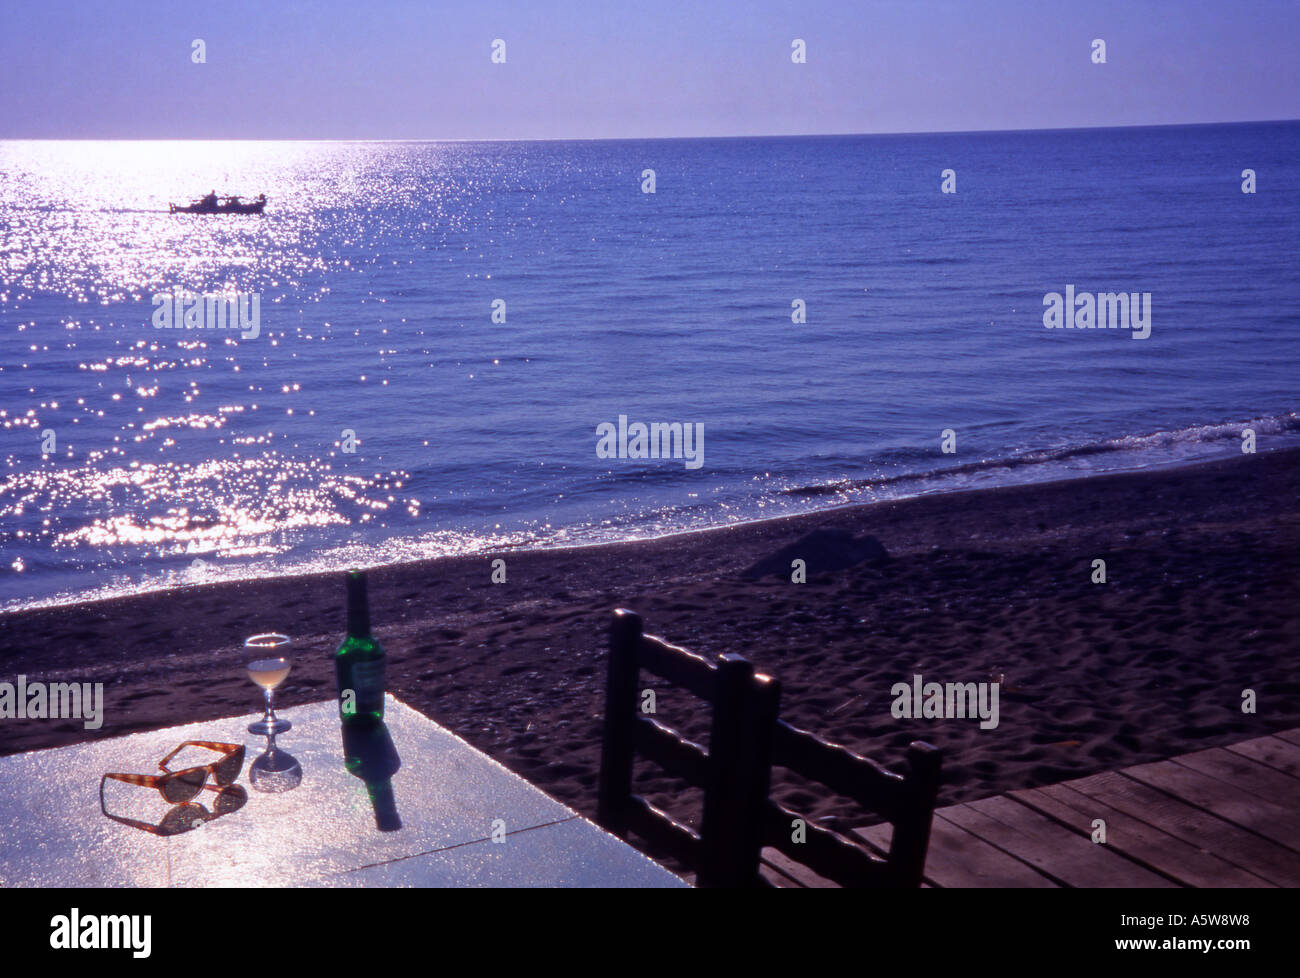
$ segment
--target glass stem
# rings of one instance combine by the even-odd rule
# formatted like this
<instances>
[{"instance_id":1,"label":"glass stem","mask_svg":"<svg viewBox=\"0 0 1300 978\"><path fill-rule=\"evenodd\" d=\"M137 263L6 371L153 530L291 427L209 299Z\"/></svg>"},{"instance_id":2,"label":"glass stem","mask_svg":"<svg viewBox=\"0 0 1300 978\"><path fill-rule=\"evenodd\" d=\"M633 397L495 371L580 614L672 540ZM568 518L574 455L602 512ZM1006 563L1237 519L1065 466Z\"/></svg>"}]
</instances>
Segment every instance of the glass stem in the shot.
<instances>
[{"instance_id":1,"label":"glass stem","mask_svg":"<svg viewBox=\"0 0 1300 978\"><path fill-rule=\"evenodd\" d=\"M273 690L269 688L265 689L266 709L266 720L270 723L274 723L276 719L273 708Z\"/></svg>"}]
</instances>

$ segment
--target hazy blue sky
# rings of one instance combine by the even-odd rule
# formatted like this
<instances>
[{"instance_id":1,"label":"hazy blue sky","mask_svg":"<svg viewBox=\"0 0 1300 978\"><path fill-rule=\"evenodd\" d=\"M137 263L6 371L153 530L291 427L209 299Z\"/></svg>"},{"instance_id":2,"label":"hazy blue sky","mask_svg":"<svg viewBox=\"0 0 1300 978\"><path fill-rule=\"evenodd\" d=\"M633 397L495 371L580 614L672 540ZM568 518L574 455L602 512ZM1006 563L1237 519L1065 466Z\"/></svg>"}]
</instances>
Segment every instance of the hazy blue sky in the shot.
<instances>
[{"instance_id":1,"label":"hazy blue sky","mask_svg":"<svg viewBox=\"0 0 1300 978\"><path fill-rule=\"evenodd\" d=\"M1300 2L1296 0L896 0L892 2L689 2L605 0L524 3L319 0L191 3L184 0L0 0L0 138L489 138L674 136L1007 129L1284 119L1300 117ZM1090 43L1096 37L1107 41L1107 65L1091 64ZM789 57L794 37L807 41L807 64L795 65ZM191 63L193 38L206 40L207 64ZM506 40L507 64L490 63L491 43Z\"/></svg>"}]
</instances>

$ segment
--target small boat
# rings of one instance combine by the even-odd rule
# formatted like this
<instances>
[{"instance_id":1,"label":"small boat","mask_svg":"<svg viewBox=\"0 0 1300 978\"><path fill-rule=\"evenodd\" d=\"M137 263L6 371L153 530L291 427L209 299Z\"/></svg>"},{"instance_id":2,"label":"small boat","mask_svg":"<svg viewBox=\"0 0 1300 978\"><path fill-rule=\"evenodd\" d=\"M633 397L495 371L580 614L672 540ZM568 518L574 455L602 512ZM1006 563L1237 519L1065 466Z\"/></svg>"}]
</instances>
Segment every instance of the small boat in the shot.
<instances>
[{"instance_id":1,"label":"small boat","mask_svg":"<svg viewBox=\"0 0 1300 978\"><path fill-rule=\"evenodd\" d=\"M177 205L169 202L169 213L217 214L261 214L266 206L267 199L265 194L261 194L251 202L244 202L237 195L217 198L215 194L211 194L189 205Z\"/></svg>"}]
</instances>

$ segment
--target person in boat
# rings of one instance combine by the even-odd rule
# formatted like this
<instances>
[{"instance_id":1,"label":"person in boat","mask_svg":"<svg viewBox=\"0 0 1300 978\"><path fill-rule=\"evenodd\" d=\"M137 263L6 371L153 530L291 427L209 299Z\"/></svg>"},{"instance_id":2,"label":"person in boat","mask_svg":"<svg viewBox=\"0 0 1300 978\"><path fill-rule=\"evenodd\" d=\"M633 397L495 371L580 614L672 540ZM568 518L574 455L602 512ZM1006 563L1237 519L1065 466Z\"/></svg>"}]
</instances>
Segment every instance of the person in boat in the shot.
<instances>
[{"instance_id":1,"label":"person in boat","mask_svg":"<svg viewBox=\"0 0 1300 978\"><path fill-rule=\"evenodd\" d=\"M217 196L214 189L207 195L201 198L199 202L200 208L207 210L216 208L217 202Z\"/></svg>"}]
</instances>

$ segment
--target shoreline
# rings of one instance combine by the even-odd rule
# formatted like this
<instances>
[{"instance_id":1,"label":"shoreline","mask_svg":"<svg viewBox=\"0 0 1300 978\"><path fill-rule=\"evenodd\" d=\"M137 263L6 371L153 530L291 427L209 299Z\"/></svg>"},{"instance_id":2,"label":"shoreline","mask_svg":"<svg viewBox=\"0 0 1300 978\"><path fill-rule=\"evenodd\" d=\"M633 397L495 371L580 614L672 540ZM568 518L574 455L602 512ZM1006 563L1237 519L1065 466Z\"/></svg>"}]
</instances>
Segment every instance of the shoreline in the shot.
<instances>
[{"instance_id":1,"label":"shoreline","mask_svg":"<svg viewBox=\"0 0 1300 978\"><path fill-rule=\"evenodd\" d=\"M894 768L912 739L927 739L945 752L941 805L1053 782L1300 726L1300 559L1300 449L1283 449L1191 465L916 496L632 541L445 557L369 570L373 622L389 654L389 691L585 815L593 815L604 697L606 628L616 606L641 612L648 632L701 654L740 653L782 682L782 718ZM254 631L283 630L294 638L294 669L276 699L282 711L334 695L331 655L343 632L343 575L319 574L224 582L0 614L0 680L105 682L104 724L95 732L76 721L0 719L0 755L254 711L260 697L243 673L239 644ZM890 687L917 674L944 683L1003 679L1000 725L988 731L972 720L894 719ZM819 528L877 536L890 559L821 573L810 560L807 583L744 579L742 570ZM850 806L783 773L774 780L774 798L813 817L864 824ZM653 681L661 721L707 744L707 711L682 691ZM691 819L698 800L648 764L639 766L637 787L653 802ZM491 560L506 560L507 583L491 584ZM1090 582L1091 562L1106 559L1107 584ZM1258 713L1240 712L1245 688L1257 692Z\"/></svg>"},{"instance_id":2,"label":"shoreline","mask_svg":"<svg viewBox=\"0 0 1300 978\"><path fill-rule=\"evenodd\" d=\"M971 494L993 494L1032 487L1092 483L1110 478L1198 468L1235 460L1236 456L1218 458L1168 459L1144 466L1090 474L984 486L949 489L941 487L913 494L867 502L850 501L784 515L755 517L733 523L673 530L648 536L557 545L524 546L487 549L471 554L449 554L373 564L355 563L347 568L373 571L394 568L431 567L441 563L458 560L490 560L496 557L540 553L572 554L594 548L632 546L789 521L811 519L830 513L900 504L935 497L953 497ZM72 609L90 605L182 594L198 589L299 580L319 580L337 576L345 571L341 567L330 570L283 570L262 575L148 588L134 593L84 596L67 595L36 599L32 604L0 608L0 622L5 616L44 610ZM1259 457L1282 453L1293 453L1300 457L1300 444L1258 453Z\"/></svg>"}]
</instances>

